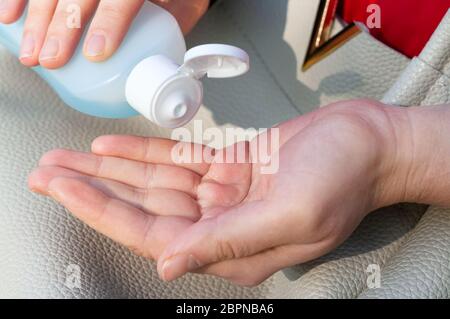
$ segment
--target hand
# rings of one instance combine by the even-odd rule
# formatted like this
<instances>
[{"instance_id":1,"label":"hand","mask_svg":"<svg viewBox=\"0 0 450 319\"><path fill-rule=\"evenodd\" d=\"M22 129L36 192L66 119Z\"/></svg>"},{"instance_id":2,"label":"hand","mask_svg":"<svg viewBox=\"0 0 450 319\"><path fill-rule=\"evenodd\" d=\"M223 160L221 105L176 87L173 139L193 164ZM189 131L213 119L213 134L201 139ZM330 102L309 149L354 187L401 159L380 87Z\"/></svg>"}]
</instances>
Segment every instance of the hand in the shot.
<instances>
[{"instance_id":1,"label":"hand","mask_svg":"<svg viewBox=\"0 0 450 319\"><path fill-rule=\"evenodd\" d=\"M52 69L61 67L67 63L73 54L79 42L85 28L93 15L84 47L84 53L86 58L94 62L104 61L114 54L125 36L133 20L143 4L145 0L29 0L28 11L21 48L20 61L27 66L35 66L39 64L46 68ZM179 22L182 30L186 33L191 30L196 23L206 11L210 0L193 0L189 1L179 0L166 1L162 0L156 0L152 1L162 6L172 13ZM0 0L0 23L11 23L20 18L26 5L27 0ZM66 27L67 8L69 4L78 4L81 9L81 28L70 29Z\"/></svg>"},{"instance_id":2,"label":"hand","mask_svg":"<svg viewBox=\"0 0 450 319\"><path fill-rule=\"evenodd\" d=\"M273 175L261 175L261 163L247 163L226 164L202 162L195 164L174 164L171 153L176 141L126 136L106 136L96 139L92 145L92 154L63 150L52 151L43 156L37 169L30 175L29 186L34 191L51 196L65 206L76 216L98 231L125 245L138 254L158 261L158 268L162 279L172 280L188 272L198 272L216 275L243 285L257 284L282 268L314 259L334 249L350 235L367 213L395 201L388 185L401 185L390 180L394 146L390 140L390 121L382 104L365 101L351 101L330 106L280 125L280 148L271 150L279 155L279 170ZM225 150L215 151L215 159L221 158ZM214 151L204 147L204 154ZM260 137L250 143L253 147Z\"/></svg>"}]
</instances>

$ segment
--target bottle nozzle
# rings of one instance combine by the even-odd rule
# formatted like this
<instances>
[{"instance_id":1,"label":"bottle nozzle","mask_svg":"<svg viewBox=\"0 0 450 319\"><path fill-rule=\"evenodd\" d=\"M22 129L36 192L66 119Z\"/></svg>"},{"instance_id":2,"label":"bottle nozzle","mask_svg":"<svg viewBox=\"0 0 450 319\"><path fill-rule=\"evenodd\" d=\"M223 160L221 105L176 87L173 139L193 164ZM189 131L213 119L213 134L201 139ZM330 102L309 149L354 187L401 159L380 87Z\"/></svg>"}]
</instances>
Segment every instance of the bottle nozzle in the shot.
<instances>
[{"instance_id":1,"label":"bottle nozzle","mask_svg":"<svg viewBox=\"0 0 450 319\"><path fill-rule=\"evenodd\" d=\"M179 119L185 116L188 110L188 106L184 103L180 103L173 106L171 112L171 117L175 119Z\"/></svg>"}]
</instances>

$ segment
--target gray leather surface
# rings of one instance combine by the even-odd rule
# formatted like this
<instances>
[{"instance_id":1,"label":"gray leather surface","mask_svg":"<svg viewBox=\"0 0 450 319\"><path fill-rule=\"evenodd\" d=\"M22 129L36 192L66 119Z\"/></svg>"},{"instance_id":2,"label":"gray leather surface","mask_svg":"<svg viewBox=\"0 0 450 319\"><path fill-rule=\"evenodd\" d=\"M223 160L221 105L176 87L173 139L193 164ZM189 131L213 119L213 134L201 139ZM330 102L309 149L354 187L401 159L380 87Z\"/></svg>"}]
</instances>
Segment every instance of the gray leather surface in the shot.
<instances>
[{"instance_id":1,"label":"gray leather surface","mask_svg":"<svg viewBox=\"0 0 450 319\"><path fill-rule=\"evenodd\" d=\"M389 260L382 269L381 276L381 287L377 289L372 289L364 291L359 297L364 298L443 298L448 299L450 295L450 210L441 208L429 208L416 227L412 230L396 253Z\"/></svg>"},{"instance_id":2,"label":"gray leather surface","mask_svg":"<svg viewBox=\"0 0 450 319\"><path fill-rule=\"evenodd\" d=\"M168 136L169 132L152 125L140 118L125 120L103 120L84 116L66 107L42 80L30 71L22 67L4 50L0 49L0 146L1 153L0 174L0 297L87 297L94 298L113 297L188 298L193 297L232 298L247 297L326 298L448 296L449 261L448 222L438 226L445 212L437 209L421 218L427 207L407 205L395 206L370 215L350 239L334 252L315 261L289 270L287 279L281 272L256 288L240 288L215 278L192 275L171 284L164 284L157 278L153 263L134 256L123 248L84 226L52 201L33 194L26 189L26 177L43 153L53 148L63 147L87 150L92 139L101 134L117 133ZM314 1L294 0L266 0L262 6L259 0L227 0L214 8L200 24L189 39L190 45L211 42L222 42L241 46L249 52L252 60L252 71L245 77L233 80L207 81L205 105L198 116L208 126L267 127L334 100L357 97L381 98L410 61L363 33L334 54L305 73L298 71L308 42L313 17ZM368 290L366 269L371 264L378 264L382 269L382 288ZM67 268L71 263L81 267L81 289L70 289L65 284ZM291 18L305 15L305 19Z\"/></svg>"}]
</instances>

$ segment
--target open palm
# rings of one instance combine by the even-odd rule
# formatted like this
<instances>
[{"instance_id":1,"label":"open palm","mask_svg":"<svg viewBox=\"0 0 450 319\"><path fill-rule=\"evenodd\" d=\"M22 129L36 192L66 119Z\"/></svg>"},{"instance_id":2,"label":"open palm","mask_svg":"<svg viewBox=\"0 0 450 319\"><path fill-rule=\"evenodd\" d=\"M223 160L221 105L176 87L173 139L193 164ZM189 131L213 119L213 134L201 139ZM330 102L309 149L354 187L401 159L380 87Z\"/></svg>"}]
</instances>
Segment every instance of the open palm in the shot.
<instances>
[{"instance_id":1,"label":"open palm","mask_svg":"<svg viewBox=\"0 0 450 319\"><path fill-rule=\"evenodd\" d=\"M365 101L354 101L327 107L279 125L279 145L272 147L271 154L279 158L279 169L272 174L262 174L265 163L255 162L252 151L262 136L245 145L247 161L238 163L222 163L224 151L238 148L239 144L215 151L203 146L203 154L212 154L215 160L181 164L174 162L172 151L178 142L169 140L128 136L103 136L93 141L91 154L65 150L54 150L44 155L29 180L30 188L45 195L50 195L66 207L76 216L98 231L125 245L138 254L158 261L158 269L163 279L172 280L188 272L199 272L217 275L237 283L247 285L257 284L282 268L316 258L330 251L345 240L368 212L388 203L382 200L380 173L387 168L379 155L387 149L381 133L386 119L381 105Z\"/></svg>"}]
</instances>

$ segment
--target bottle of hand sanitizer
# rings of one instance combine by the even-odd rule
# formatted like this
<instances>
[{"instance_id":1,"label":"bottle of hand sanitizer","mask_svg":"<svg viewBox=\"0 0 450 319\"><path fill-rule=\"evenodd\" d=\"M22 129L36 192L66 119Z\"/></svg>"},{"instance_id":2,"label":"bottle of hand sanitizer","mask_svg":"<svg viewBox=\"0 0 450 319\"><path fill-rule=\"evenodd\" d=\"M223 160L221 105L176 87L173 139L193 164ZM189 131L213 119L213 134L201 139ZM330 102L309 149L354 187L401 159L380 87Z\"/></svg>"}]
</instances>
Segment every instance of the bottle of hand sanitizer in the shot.
<instances>
[{"instance_id":1,"label":"bottle of hand sanitizer","mask_svg":"<svg viewBox=\"0 0 450 319\"><path fill-rule=\"evenodd\" d=\"M196 47L186 52L186 45L181 31L174 17L159 6L146 1L118 51L108 60L101 63L93 63L85 59L80 45L72 58L63 68L50 70L38 66L33 68L53 88L66 104L81 112L94 116L110 118L125 118L139 113L158 125L170 128L183 126L195 116L203 100L203 87L199 79L206 75L212 78L236 77L249 71L249 58L245 51L235 47L221 44L209 44ZM0 25L0 43L18 56L23 31L25 16L12 25Z\"/></svg>"}]
</instances>

